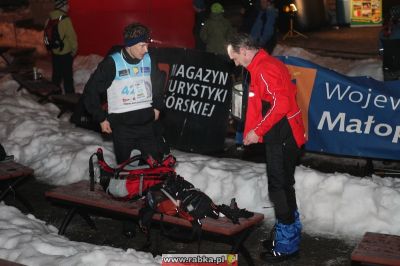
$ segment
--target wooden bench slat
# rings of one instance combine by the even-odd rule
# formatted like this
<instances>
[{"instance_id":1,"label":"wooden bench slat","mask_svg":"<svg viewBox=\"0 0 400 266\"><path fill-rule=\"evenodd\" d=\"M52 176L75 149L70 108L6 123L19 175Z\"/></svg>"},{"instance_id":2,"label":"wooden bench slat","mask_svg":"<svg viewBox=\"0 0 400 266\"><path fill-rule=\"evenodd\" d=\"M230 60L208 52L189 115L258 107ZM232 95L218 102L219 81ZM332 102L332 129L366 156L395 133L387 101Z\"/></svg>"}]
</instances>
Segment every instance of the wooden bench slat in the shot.
<instances>
[{"instance_id":1,"label":"wooden bench slat","mask_svg":"<svg viewBox=\"0 0 400 266\"><path fill-rule=\"evenodd\" d=\"M33 175L34 170L28 167L18 163L12 160L8 161L7 160L0 162L0 201L4 200L11 192L14 196L14 198L18 199L25 206L29 212L33 212L34 210L30 202L25 199L23 195L19 193L16 189L19 184L24 180L29 177Z\"/></svg>"},{"instance_id":2,"label":"wooden bench slat","mask_svg":"<svg viewBox=\"0 0 400 266\"><path fill-rule=\"evenodd\" d=\"M49 97L51 101L55 103L56 104L63 104L74 105L78 104L80 97L81 99L82 94L78 93L70 93L72 94L58 95L52 95Z\"/></svg>"},{"instance_id":3,"label":"wooden bench slat","mask_svg":"<svg viewBox=\"0 0 400 266\"><path fill-rule=\"evenodd\" d=\"M33 94L46 99L52 94L61 93L61 88L54 84L50 81L45 78L42 77L36 80L33 79L33 72L29 71L30 72L19 74L21 73L18 73L12 74L13 79L18 82L21 88L24 88Z\"/></svg>"},{"instance_id":4,"label":"wooden bench slat","mask_svg":"<svg viewBox=\"0 0 400 266\"><path fill-rule=\"evenodd\" d=\"M112 212L130 215L134 217L138 217L139 210L142 206L141 201L136 201L130 202L117 200L106 194L99 185L96 184L95 191L89 191L89 181L81 181L76 183L65 186L58 187L46 192L45 195L48 198L60 201L66 203L92 207ZM233 224L230 220L225 217L221 217L217 219L209 218L207 217L202 220L202 230L222 235L231 236L236 234L263 221L264 215L260 213L255 213L254 216L248 219L242 218L239 219L240 224ZM191 224L188 220L173 216L164 215L163 221L169 223L190 228ZM161 218L159 214L154 214L153 219L159 221Z\"/></svg>"},{"instance_id":5,"label":"wooden bench slat","mask_svg":"<svg viewBox=\"0 0 400 266\"><path fill-rule=\"evenodd\" d=\"M24 266L24 264L21 264L14 262L2 259L0 259L0 265L3 266Z\"/></svg>"},{"instance_id":6,"label":"wooden bench slat","mask_svg":"<svg viewBox=\"0 0 400 266\"><path fill-rule=\"evenodd\" d=\"M400 265L400 236L394 235L366 232L361 241L357 246L355 250L352 252L351 259L353 261L365 263L371 263L385 265Z\"/></svg>"},{"instance_id":7,"label":"wooden bench slat","mask_svg":"<svg viewBox=\"0 0 400 266\"><path fill-rule=\"evenodd\" d=\"M34 171L30 168L26 166L20 164L14 161L2 161L4 162L0 162L0 181L19 177L24 176L28 176L32 175Z\"/></svg>"}]
</instances>

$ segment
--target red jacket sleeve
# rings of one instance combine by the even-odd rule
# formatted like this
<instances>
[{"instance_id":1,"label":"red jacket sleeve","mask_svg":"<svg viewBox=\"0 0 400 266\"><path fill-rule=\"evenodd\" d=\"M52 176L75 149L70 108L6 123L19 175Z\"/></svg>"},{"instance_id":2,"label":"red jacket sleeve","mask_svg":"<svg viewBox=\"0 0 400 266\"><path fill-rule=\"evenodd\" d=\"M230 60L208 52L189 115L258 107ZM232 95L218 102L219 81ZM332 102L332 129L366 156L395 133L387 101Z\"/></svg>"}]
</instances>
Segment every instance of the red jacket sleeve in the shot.
<instances>
[{"instance_id":1,"label":"red jacket sleeve","mask_svg":"<svg viewBox=\"0 0 400 266\"><path fill-rule=\"evenodd\" d=\"M290 109L289 102L289 97L291 97L290 89L284 82L281 75L283 74L278 66L272 65L274 64L269 64L268 67L264 67L259 70L257 79L257 88L255 88L256 92L262 100L270 103L270 107L265 114L262 115L262 119L254 129L255 133L259 136L263 136L278 122L287 114Z\"/></svg>"}]
</instances>

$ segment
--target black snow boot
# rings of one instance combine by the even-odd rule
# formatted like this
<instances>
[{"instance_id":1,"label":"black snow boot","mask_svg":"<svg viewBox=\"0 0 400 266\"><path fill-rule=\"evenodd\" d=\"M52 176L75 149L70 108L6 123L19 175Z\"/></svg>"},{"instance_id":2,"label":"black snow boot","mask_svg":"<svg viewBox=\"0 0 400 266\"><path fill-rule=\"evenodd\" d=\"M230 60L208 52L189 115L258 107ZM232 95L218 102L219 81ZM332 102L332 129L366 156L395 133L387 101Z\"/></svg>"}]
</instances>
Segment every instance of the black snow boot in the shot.
<instances>
[{"instance_id":1,"label":"black snow boot","mask_svg":"<svg viewBox=\"0 0 400 266\"><path fill-rule=\"evenodd\" d=\"M299 254L299 251L297 251L293 253L288 254L286 253L281 253L276 251L272 249L273 250L266 251L261 253L260 256L261 260L262 260L269 263L280 262L296 258Z\"/></svg>"}]
</instances>

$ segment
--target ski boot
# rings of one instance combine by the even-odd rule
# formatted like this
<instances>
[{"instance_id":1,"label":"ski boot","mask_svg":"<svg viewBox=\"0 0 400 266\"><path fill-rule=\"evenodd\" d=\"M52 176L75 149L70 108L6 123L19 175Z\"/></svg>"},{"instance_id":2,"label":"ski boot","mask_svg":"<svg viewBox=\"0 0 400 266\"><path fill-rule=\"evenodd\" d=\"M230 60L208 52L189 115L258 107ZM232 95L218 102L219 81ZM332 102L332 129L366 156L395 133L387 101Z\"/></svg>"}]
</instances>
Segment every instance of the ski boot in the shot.
<instances>
[{"instance_id":1,"label":"ski boot","mask_svg":"<svg viewBox=\"0 0 400 266\"><path fill-rule=\"evenodd\" d=\"M299 224L295 222L288 225L278 222L275 226L274 238L271 244L271 248L266 251L261 253L261 260L268 262L274 262L286 260L294 257L298 255L299 250L299 246L301 238L301 230L299 230Z\"/></svg>"},{"instance_id":2,"label":"ski boot","mask_svg":"<svg viewBox=\"0 0 400 266\"><path fill-rule=\"evenodd\" d=\"M276 224L275 224L271 230L269 234L269 238L262 240L262 245L266 250L270 250L274 248L275 244L274 235ZM295 221L294 223L298 231L299 230L301 233L302 229L302 225L300 219L300 215L297 209L294 213Z\"/></svg>"}]
</instances>

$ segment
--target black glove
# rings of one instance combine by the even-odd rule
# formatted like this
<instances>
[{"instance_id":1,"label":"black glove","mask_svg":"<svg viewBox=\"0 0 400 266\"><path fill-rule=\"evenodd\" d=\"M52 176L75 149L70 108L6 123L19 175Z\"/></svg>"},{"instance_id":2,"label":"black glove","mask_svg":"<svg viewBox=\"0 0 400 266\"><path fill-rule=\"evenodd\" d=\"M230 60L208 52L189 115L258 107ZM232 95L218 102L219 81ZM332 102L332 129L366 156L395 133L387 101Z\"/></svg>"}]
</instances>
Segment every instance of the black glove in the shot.
<instances>
[{"instance_id":1,"label":"black glove","mask_svg":"<svg viewBox=\"0 0 400 266\"><path fill-rule=\"evenodd\" d=\"M223 214L228 218L235 224L240 224L239 222L239 218L249 218L253 216L255 214L252 212L248 211L245 209L239 209L236 202L234 198L231 201L230 206L228 206L224 204L218 206L218 211Z\"/></svg>"}]
</instances>

